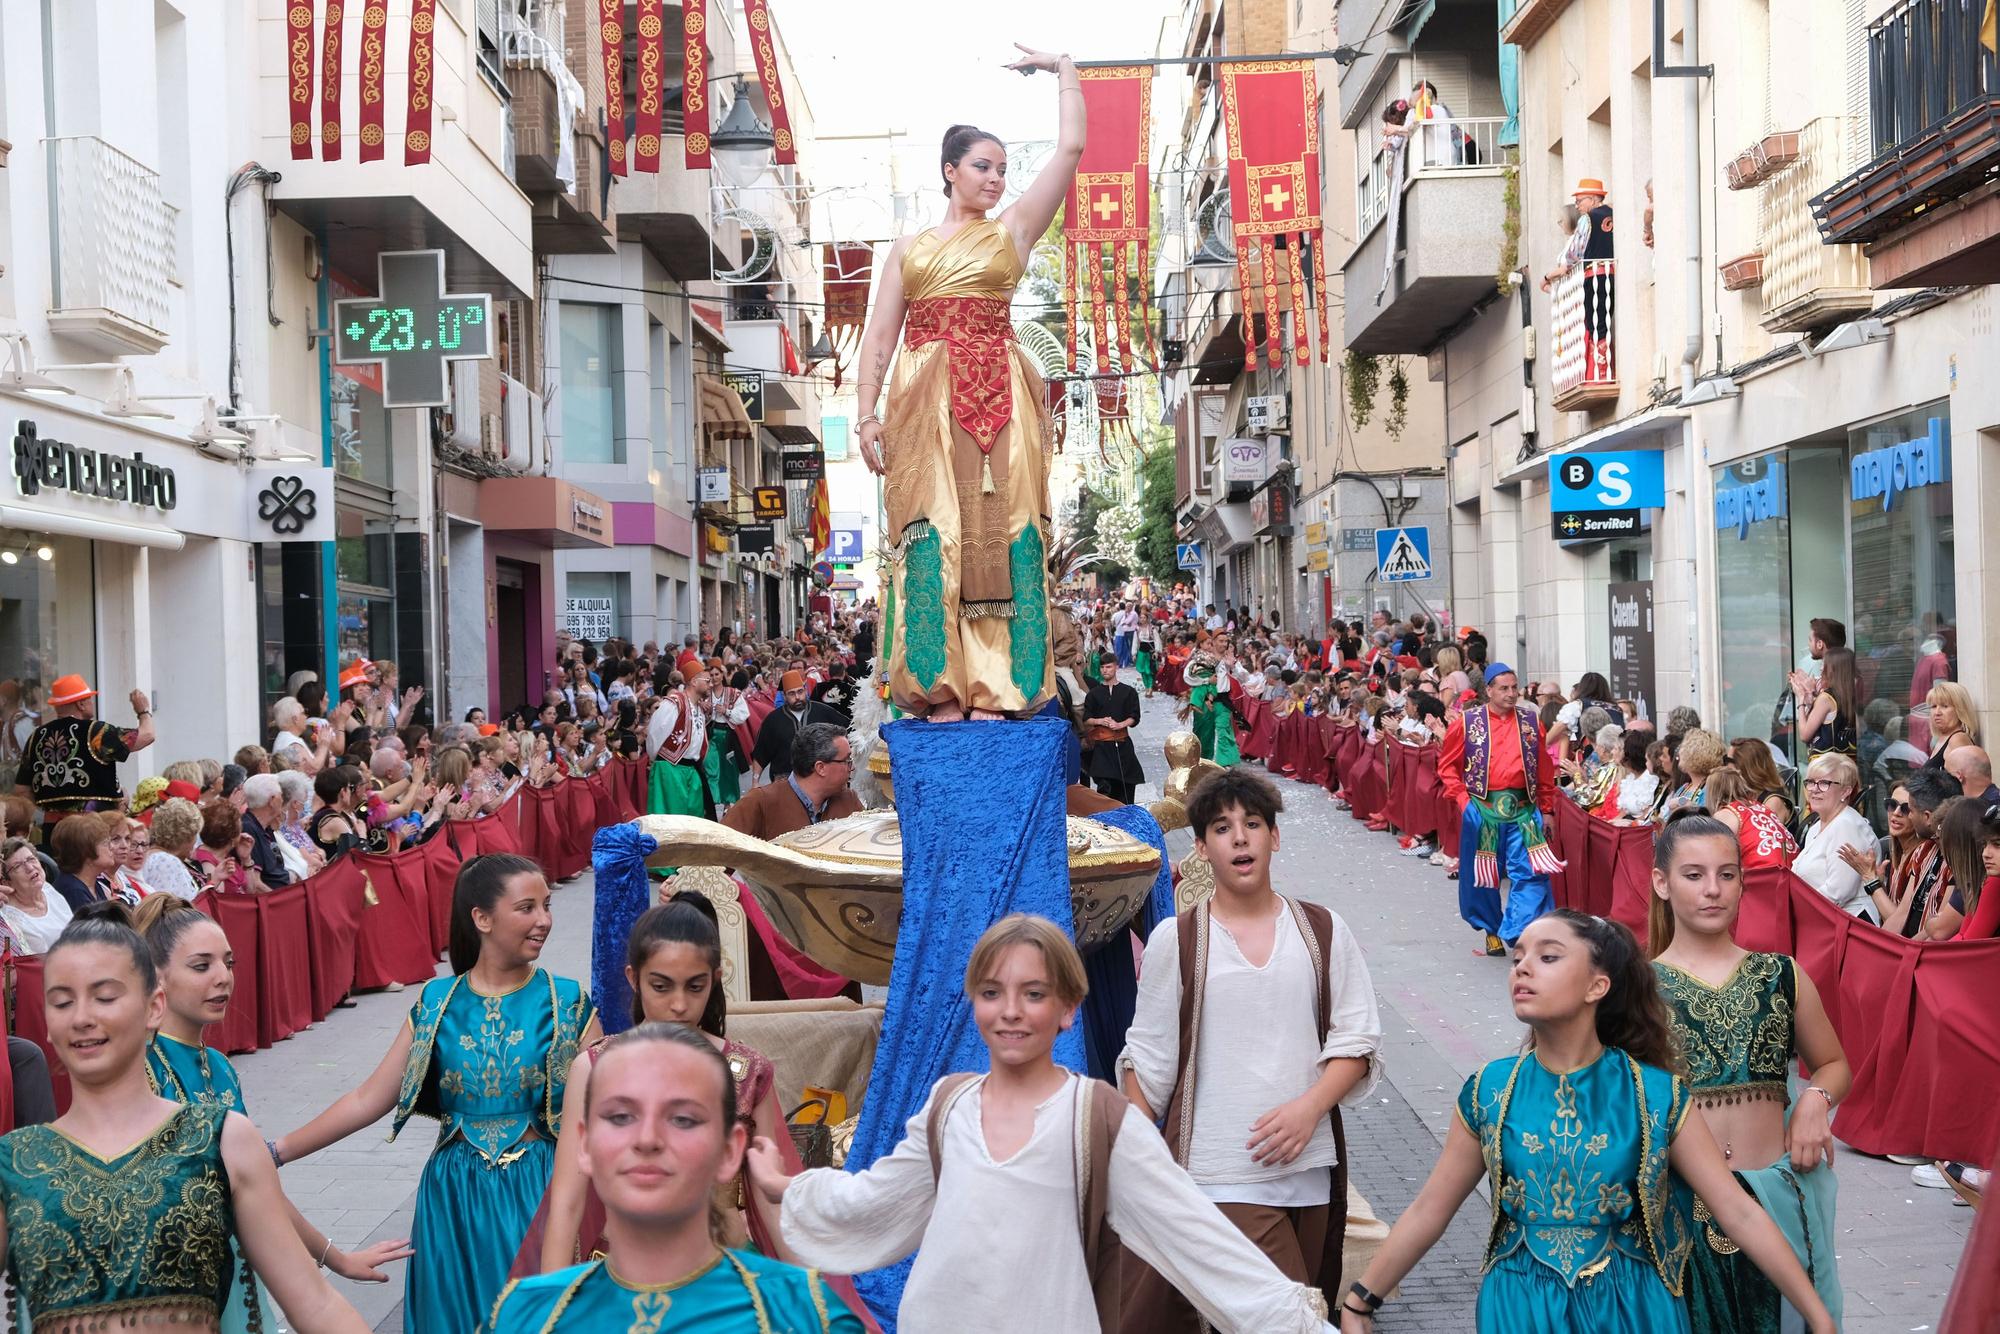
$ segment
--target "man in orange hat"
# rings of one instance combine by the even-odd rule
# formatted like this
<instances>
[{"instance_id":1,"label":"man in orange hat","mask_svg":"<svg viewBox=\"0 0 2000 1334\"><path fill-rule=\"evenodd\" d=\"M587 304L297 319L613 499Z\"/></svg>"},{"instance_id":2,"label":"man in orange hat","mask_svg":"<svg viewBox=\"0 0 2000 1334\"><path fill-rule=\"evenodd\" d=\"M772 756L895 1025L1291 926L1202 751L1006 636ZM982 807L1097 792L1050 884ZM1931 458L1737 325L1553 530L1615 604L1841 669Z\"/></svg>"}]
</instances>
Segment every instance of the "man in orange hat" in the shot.
<instances>
[{"instance_id":1,"label":"man in orange hat","mask_svg":"<svg viewBox=\"0 0 2000 1334\"><path fill-rule=\"evenodd\" d=\"M34 803L44 811L43 840L61 819L76 813L116 808L122 800L115 765L155 741L153 716L146 693L135 688L128 696L137 716L137 727L126 729L95 718L95 692L79 673L59 677L50 687L47 702L55 716L34 731L27 742L25 761L26 784Z\"/></svg>"},{"instance_id":2,"label":"man in orange hat","mask_svg":"<svg viewBox=\"0 0 2000 1334\"><path fill-rule=\"evenodd\" d=\"M754 769L760 773L768 772L773 782L792 773L793 746L798 730L809 723L828 723L845 730L852 720L828 704L811 700L811 684L802 670L795 668L785 672L780 681L785 703L765 718L759 729L751 758Z\"/></svg>"},{"instance_id":3,"label":"man in orange hat","mask_svg":"<svg viewBox=\"0 0 2000 1334\"><path fill-rule=\"evenodd\" d=\"M1613 212L1603 180L1596 178L1581 178L1572 196L1578 216L1574 231L1556 268L1544 277L1541 286L1546 291L1582 266L1584 274L1583 296L1588 378L1607 382L1616 376L1612 350L1615 308L1615 279L1611 264L1615 257Z\"/></svg>"}]
</instances>

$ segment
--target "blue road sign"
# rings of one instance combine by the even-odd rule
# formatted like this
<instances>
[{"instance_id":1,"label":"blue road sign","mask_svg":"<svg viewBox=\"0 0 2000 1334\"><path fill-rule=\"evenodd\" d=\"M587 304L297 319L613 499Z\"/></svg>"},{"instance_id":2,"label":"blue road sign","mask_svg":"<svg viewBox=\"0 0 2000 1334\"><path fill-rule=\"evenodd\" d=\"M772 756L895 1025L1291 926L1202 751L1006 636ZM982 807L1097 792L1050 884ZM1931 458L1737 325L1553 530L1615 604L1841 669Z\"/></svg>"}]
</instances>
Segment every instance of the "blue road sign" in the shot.
<instances>
[{"instance_id":1,"label":"blue road sign","mask_svg":"<svg viewBox=\"0 0 2000 1334\"><path fill-rule=\"evenodd\" d=\"M1376 529L1375 534L1378 580L1382 582L1398 582L1427 580L1433 577L1427 526Z\"/></svg>"},{"instance_id":2,"label":"blue road sign","mask_svg":"<svg viewBox=\"0 0 2000 1334\"><path fill-rule=\"evenodd\" d=\"M1205 562L1201 543L1197 541L1177 544L1177 564L1179 568L1193 570L1203 568Z\"/></svg>"},{"instance_id":3,"label":"blue road sign","mask_svg":"<svg viewBox=\"0 0 2000 1334\"><path fill-rule=\"evenodd\" d=\"M827 558L835 562L851 563L862 560L862 531L858 528L835 527L830 529Z\"/></svg>"}]
</instances>

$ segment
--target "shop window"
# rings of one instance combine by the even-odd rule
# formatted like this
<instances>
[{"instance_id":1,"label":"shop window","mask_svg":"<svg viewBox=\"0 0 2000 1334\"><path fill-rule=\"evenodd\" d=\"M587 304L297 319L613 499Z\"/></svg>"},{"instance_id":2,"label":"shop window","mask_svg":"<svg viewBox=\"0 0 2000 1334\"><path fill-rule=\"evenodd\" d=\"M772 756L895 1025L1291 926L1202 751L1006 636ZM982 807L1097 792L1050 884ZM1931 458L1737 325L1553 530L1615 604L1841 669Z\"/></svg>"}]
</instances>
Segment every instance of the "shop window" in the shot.
<instances>
[{"instance_id":1,"label":"shop window","mask_svg":"<svg viewBox=\"0 0 2000 1334\"><path fill-rule=\"evenodd\" d=\"M58 676L76 671L96 683L93 550L90 541L0 528L0 772L0 790L12 790L27 739L37 725L52 715L45 701L48 685Z\"/></svg>"},{"instance_id":2,"label":"shop window","mask_svg":"<svg viewBox=\"0 0 2000 1334\"><path fill-rule=\"evenodd\" d=\"M625 462L625 416L623 408L621 307L612 305L565 301L560 308L560 377L564 456L567 462L587 464L621 464Z\"/></svg>"},{"instance_id":3,"label":"shop window","mask_svg":"<svg viewBox=\"0 0 2000 1334\"><path fill-rule=\"evenodd\" d=\"M1948 406L1942 402L1850 431L1846 490L1854 593L1848 631L1861 681L1864 757L1870 740L1878 741L1891 764L1902 752L1888 749L1897 741L1907 742L1913 753L1904 757L1920 763L1931 742L1926 695L1936 681L1957 679L1955 530L1950 479L1950 422Z\"/></svg>"}]
</instances>

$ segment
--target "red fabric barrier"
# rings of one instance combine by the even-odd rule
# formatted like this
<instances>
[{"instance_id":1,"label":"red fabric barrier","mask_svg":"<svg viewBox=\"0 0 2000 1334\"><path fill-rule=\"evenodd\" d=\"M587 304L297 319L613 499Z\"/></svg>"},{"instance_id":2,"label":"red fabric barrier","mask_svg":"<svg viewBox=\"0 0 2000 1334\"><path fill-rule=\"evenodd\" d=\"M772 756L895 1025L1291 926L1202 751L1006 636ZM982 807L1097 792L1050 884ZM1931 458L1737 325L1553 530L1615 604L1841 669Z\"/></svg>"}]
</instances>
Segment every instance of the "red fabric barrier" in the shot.
<instances>
[{"instance_id":1,"label":"red fabric barrier","mask_svg":"<svg viewBox=\"0 0 2000 1334\"><path fill-rule=\"evenodd\" d=\"M313 1017L325 1019L354 985L356 977L356 956L363 891L362 872L351 856L335 860L305 884Z\"/></svg>"},{"instance_id":2,"label":"red fabric barrier","mask_svg":"<svg viewBox=\"0 0 2000 1334\"><path fill-rule=\"evenodd\" d=\"M1250 698L1239 690L1232 690L1228 698L1232 707L1240 716L1243 725L1239 728L1238 748L1244 759L1264 760L1270 755L1273 721L1270 711L1261 700Z\"/></svg>"},{"instance_id":3,"label":"red fabric barrier","mask_svg":"<svg viewBox=\"0 0 2000 1334\"><path fill-rule=\"evenodd\" d=\"M257 915L257 1046L266 1048L308 1027L313 1021L310 952L305 888L296 885L251 898Z\"/></svg>"},{"instance_id":4,"label":"red fabric barrier","mask_svg":"<svg viewBox=\"0 0 2000 1334\"><path fill-rule=\"evenodd\" d=\"M1653 846L1653 833L1650 826L1618 826L1593 818L1593 824L1604 826L1612 831L1612 870L1609 885L1609 909L1602 914L1624 923L1635 935L1642 947L1648 944Z\"/></svg>"},{"instance_id":5,"label":"red fabric barrier","mask_svg":"<svg viewBox=\"0 0 2000 1334\"><path fill-rule=\"evenodd\" d=\"M1330 717L1323 716L1316 720L1319 734L1317 746L1322 757L1319 782L1330 791L1338 792L1341 785L1339 766L1339 750L1340 734L1344 729L1337 728Z\"/></svg>"},{"instance_id":6,"label":"red fabric barrier","mask_svg":"<svg viewBox=\"0 0 2000 1334\"><path fill-rule=\"evenodd\" d=\"M13 1034L35 1042L42 1048L50 1071L58 1113L66 1112L71 1101L70 1085L66 1068L61 1062L49 1039L43 995L44 985L43 960L38 956L15 956L10 963L10 988L13 1006Z\"/></svg>"},{"instance_id":7,"label":"red fabric barrier","mask_svg":"<svg viewBox=\"0 0 2000 1334\"><path fill-rule=\"evenodd\" d=\"M1570 894L1580 909L1600 916L1610 916L1617 847L1617 830L1607 822L1593 818L1584 812L1587 829L1584 852L1585 874L1581 885L1571 884Z\"/></svg>"},{"instance_id":8,"label":"red fabric barrier","mask_svg":"<svg viewBox=\"0 0 2000 1334\"><path fill-rule=\"evenodd\" d=\"M1405 779L1404 762L1407 751L1398 741L1386 740L1378 746L1382 764L1385 793L1382 811L1393 831L1402 834L1408 833L1408 800L1413 784Z\"/></svg>"},{"instance_id":9,"label":"red fabric barrier","mask_svg":"<svg viewBox=\"0 0 2000 1334\"><path fill-rule=\"evenodd\" d=\"M1371 747L1357 736L1356 750L1352 766L1349 787L1350 813L1358 819L1366 820L1382 810L1387 798L1387 794L1379 747Z\"/></svg>"},{"instance_id":10,"label":"red fabric barrier","mask_svg":"<svg viewBox=\"0 0 2000 1334\"><path fill-rule=\"evenodd\" d=\"M535 809L529 805L531 788L518 791L495 813L472 822L478 855L505 853L532 856L536 845L523 837L520 831L525 812Z\"/></svg>"},{"instance_id":11,"label":"red fabric barrier","mask_svg":"<svg viewBox=\"0 0 2000 1334\"><path fill-rule=\"evenodd\" d=\"M596 801L588 780L572 777L558 787L558 799L563 818L563 837L558 859L557 879L567 878L580 874L589 864L591 843L596 826Z\"/></svg>"},{"instance_id":12,"label":"red fabric barrier","mask_svg":"<svg viewBox=\"0 0 2000 1334\"><path fill-rule=\"evenodd\" d=\"M1186 693L1184 677L1184 664L1163 660L1156 678L1156 689L1170 696L1180 696Z\"/></svg>"},{"instance_id":13,"label":"red fabric barrier","mask_svg":"<svg viewBox=\"0 0 2000 1334\"><path fill-rule=\"evenodd\" d=\"M15 1128L15 1118L12 1079L0 1079L0 1136L8 1133ZM0 1036L4 1036L8 1030L4 1022L0 1022ZM4 1018L4 1014L0 1014L0 1019Z\"/></svg>"},{"instance_id":14,"label":"red fabric barrier","mask_svg":"<svg viewBox=\"0 0 2000 1334\"><path fill-rule=\"evenodd\" d=\"M591 777L588 784L591 797L593 835L595 829L624 822L628 817L619 813L618 792L622 779L618 777L615 767L607 767Z\"/></svg>"},{"instance_id":15,"label":"red fabric barrier","mask_svg":"<svg viewBox=\"0 0 2000 1334\"><path fill-rule=\"evenodd\" d=\"M353 853L365 885L359 921L355 986L361 989L379 989L395 982L409 984L427 980L435 974L437 955L430 950L428 888L424 887L421 912L409 871L422 871L419 861L407 853L393 856Z\"/></svg>"},{"instance_id":16,"label":"red fabric barrier","mask_svg":"<svg viewBox=\"0 0 2000 1334\"><path fill-rule=\"evenodd\" d=\"M1751 870L1744 875L1743 895L1733 935L1739 945L1748 950L1762 952L1793 953L1794 929L1791 890L1792 876L1788 869L1771 867Z\"/></svg>"},{"instance_id":17,"label":"red fabric barrier","mask_svg":"<svg viewBox=\"0 0 2000 1334\"><path fill-rule=\"evenodd\" d=\"M235 956L234 989L226 1017L207 1032L208 1044L229 1055L258 1049L261 997L257 904L252 896L236 894L217 894L211 891L199 895L195 904L219 923Z\"/></svg>"},{"instance_id":18,"label":"red fabric barrier","mask_svg":"<svg viewBox=\"0 0 2000 1334\"><path fill-rule=\"evenodd\" d=\"M561 825L562 813L553 789L530 789L523 789L518 798L521 804L522 852L536 860L550 879L560 878L558 868L560 858L557 854L563 842ZM481 853L488 850L482 845Z\"/></svg>"},{"instance_id":19,"label":"red fabric barrier","mask_svg":"<svg viewBox=\"0 0 2000 1334\"><path fill-rule=\"evenodd\" d=\"M457 874L465 855L464 850L474 845L475 836L468 821L450 821L422 847L422 854L425 871L426 895L433 957L443 955L448 949L450 916Z\"/></svg>"}]
</instances>

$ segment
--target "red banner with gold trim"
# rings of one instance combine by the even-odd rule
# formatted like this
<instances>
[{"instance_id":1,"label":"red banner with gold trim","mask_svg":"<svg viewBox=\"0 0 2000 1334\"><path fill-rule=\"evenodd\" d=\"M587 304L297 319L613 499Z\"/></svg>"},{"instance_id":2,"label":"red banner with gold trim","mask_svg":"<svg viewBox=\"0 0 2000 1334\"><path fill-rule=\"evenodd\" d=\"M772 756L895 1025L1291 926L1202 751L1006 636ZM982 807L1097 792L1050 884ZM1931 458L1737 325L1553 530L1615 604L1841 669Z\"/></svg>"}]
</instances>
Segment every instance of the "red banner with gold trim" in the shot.
<instances>
[{"instance_id":1,"label":"red banner with gold trim","mask_svg":"<svg viewBox=\"0 0 2000 1334\"><path fill-rule=\"evenodd\" d=\"M837 390L841 383L842 359L852 353L865 329L875 247L866 242L826 243L823 247L823 288L825 304L825 335L833 352L833 385Z\"/></svg>"},{"instance_id":2,"label":"red banner with gold trim","mask_svg":"<svg viewBox=\"0 0 2000 1334\"><path fill-rule=\"evenodd\" d=\"M596 0L599 19L598 26L604 75L608 128L608 153L613 176L625 177L628 167L623 112L623 0Z\"/></svg>"},{"instance_id":3,"label":"red banner with gold trim","mask_svg":"<svg viewBox=\"0 0 2000 1334\"><path fill-rule=\"evenodd\" d=\"M341 156L341 114L344 44L343 40L344 6L341 0L326 0L321 47L321 92L320 97L322 160L337 161Z\"/></svg>"},{"instance_id":4,"label":"red banner with gold trim","mask_svg":"<svg viewBox=\"0 0 2000 1334\"><path fill-rule=\"evenodd\" d=\"M707 86L707 55L705 41L707 27L706 0L684 0L683 11L684 75L683 94L683 112L685 165L689 170L709 168L710 164L710 119Z\"/></svg>"},{"instance_id":5,"label":"red banner with gold trim","mask_svg":"<svg viewBox=\"0 0 2000 1334\"><path fill-rule=\"evenodd\" d=\"M387 0L366 0L363 11L360 57L360 119L358 161L365 162L380 160L383 156L386 138L385 123L384 78L386 47Z\"/></svg>"},{"instance_id":6,"label":"red banner with gold trim","mask_svg":"<svg viewBox=\"0 0 2000 1334\"><path fill-rule=\"evenodd\" d=\"M311 115L313 96L313 7L309 0L292 0L287 9L287 61L290 116L289 132L292 159L310 159L312 155Z\"/></svg>"},{"instance_id":7,"label":"red banner with gold trim","mask_svg":"<svg viewBox=\"0 0 2000 1334\"><path fill-rule=\"evenodd\" d=\"M664 76L664 24L662 0L637 0L637 64L636 115L632 170L657 174L659 169L663 113Z\"/></svg>"},{"instance_id":8,"label":"red banner with gold trim","mask_svg":"<svg viewBox=\"0 0 2000 1334\"><path fill-rule=\"evenodd\" d=\"M786 166L796 162L795 144L789 125L789 111L781 85L775 53L774 31L766 0L743 0L758 74L771 113L774 144L774 162Z\"/></svg>"},{"instance_id":9,"label":"red banner with gold trim","mask_svg":"<svg viewBox=\"0 0 2000 1334\"><path fill-rule=\"evenodd\" d=\"M1087 299L1097 375L1105 377L1137 370L1132 334L1133 311L1129 289L1136 247L1136 272L1142 277L1138 318L1149 347L1151 323L1144 296L1150 270L1150 190L1148 170L1152 68L1140 66L1083 69L1078 72L1091 131L1064 206L1064 289L1067 365L1078 373L1086 372L1078 357L1079 303ZM1124 385L1117 379L1101 378L1095 383L1100 426L1113 429L1126 420Z\"/></svg>"},{"instance_id":10,"label":"red banner with gold trim","mask_svg":"<svg viewBox=\"0 0 2000 1334\"><path fill-rule=\"evenodd\" d=\"M1312 254L1312 291L1317 294L1320 358L1327 360L1329 347L1320 192L1316 78L1312 61L1274 60L1220 66L1227 141L1231 216L1243 303L1247 366L1257 367L1263 350L1252 313L1263 313L1273 368L1285 355L1279 296L1288 290L1293 320L1292 341L1299 365L1311 359L1304 309L1307 298L1299 247L1310 243Z\"/></svg>"},{"instance_id":11,"label":"red banner with gold trim","mask_svg":"<svg viewBox=\"0 0 2000 1334\"><path fill-rule=\"evenodd\" d=\"M432 118L434 98L434 50L435 0L412 0L405 147L405 165L429 163L432 147Z\"/></svg>"}]
</instances>

